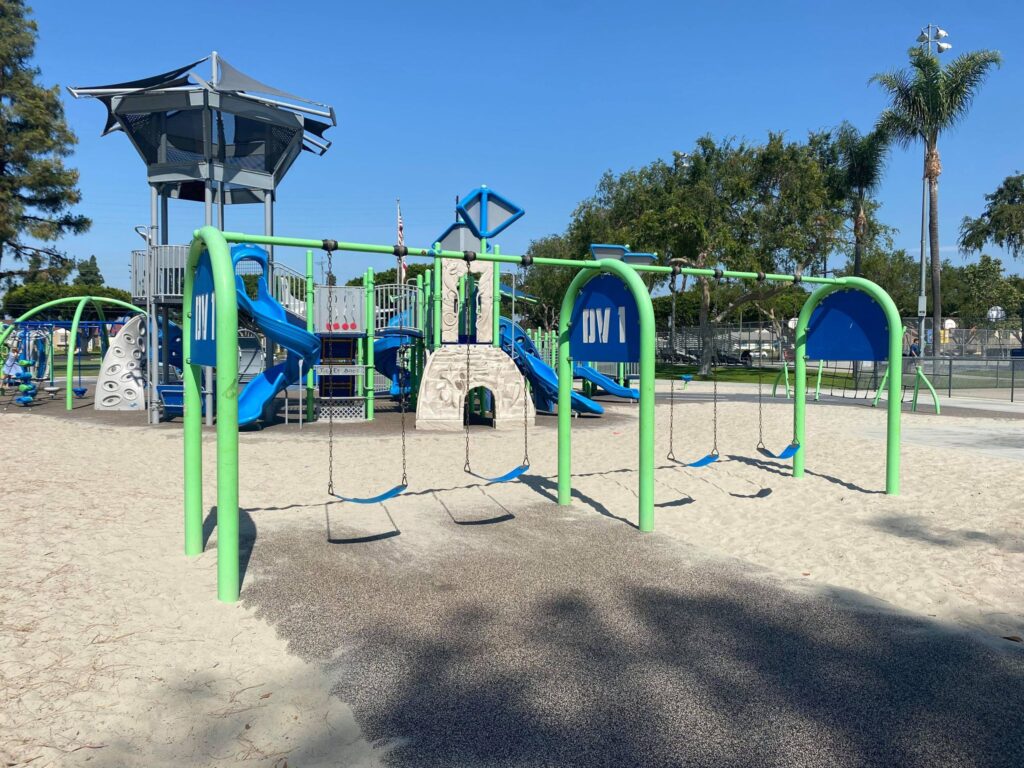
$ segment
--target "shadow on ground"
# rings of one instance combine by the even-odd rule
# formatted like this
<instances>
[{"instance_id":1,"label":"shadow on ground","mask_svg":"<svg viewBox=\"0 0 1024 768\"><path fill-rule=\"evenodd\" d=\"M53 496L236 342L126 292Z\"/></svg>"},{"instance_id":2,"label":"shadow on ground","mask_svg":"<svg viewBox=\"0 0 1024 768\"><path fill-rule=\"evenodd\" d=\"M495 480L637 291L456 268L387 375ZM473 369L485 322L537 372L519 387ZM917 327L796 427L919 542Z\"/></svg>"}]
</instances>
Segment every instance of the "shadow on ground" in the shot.
<instances>
[{"instance_id":1,"label":"shadow on ground","mask_svg":"<svg viewBox=\"0 0 1024 768\"><path fill-rule=\"evenodd\" d=\"M1018 766L1024 763L1024 655L1016 644L951 630L926 620L888 611L851 593L813 593L788 589L769 577L728 561L708 560L682 545L549 505L521 511L502 525L468 528L445 523L444 535L394 538L358 549L330 547L319 530L281 530L261 535L243 599L277 627L295 653L322 664L335 681L335 694L352 705L366 737L391 746L387 764L398 766L941 766L945 765Z\"/></svg>"}]
</instances>

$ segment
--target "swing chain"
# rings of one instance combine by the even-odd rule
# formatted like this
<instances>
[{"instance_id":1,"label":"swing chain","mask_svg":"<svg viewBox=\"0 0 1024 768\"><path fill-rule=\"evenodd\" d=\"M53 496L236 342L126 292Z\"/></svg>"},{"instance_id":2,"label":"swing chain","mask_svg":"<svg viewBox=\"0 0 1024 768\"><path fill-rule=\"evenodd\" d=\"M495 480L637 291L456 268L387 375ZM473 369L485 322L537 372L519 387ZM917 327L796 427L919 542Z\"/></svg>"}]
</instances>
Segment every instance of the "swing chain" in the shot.
<instances>
[{"instance_id":1,"label":"swing chain","mask_svg":"<svg viewBox=\"0 0 1024 768\"><path fill-rule=\"evenodd\" d=\"M674 378L670 380L670 412L669 435L669 450L666 459L672 461L677 461L674 452L674 399Z\"/></svg>"},{"instance_id":2,"label":"swing chain","mask_svg":"<svg viewBox=\"0 0 1024 768\"><path fill-rule=\"evenodd\" d=\"M328 495L334 495L333 469L334 459L333 455L334 439L333 422L334 404L332 403L327 406L329 442L328 446L329 462ZM333 319L335 297L333 273L332 249L327 249L327 276L328 306L327 319L329 326ZM335 346L329 341L332 354ZM333 386L330 393L334 394Z\"/></svg>"},{"instance_id":3,"label":"swing chain","mask_svg":"<svg viewBox=\"0 0 1024 768\"><path fill-rule=\"evenodd\" d=\"M528 426L529 404L530 393L527 379L524 373L523 378L524 418L524 444L523 467L530 467L530 461L528 451ZM516 289L516 277L520 277L520 285L524 282L522 278L522 268L521 264L513 280L512 302L513 306L511 322L515 324L515 312L514 308ZM515 335L513 331L513 353L514 349ZM495 264L496 270L499 266Z\"/></svg>"},{"instance_id":4,"label":"swing chain","mask_svg":"<svg viewBox=\"0 0 1024 768\"><path fill-rule=\"evenodd\" d=\"M718 430L718 395L717 372L714 366L712 366L713 396L713 446L711 455L718 457L719 451L717 442Z\"/></svg>"},{"instance_id":5,"label":"swing chain","mask_svg":"<svg viewBox=\"0 0 1024 768\"><path fill-rule=\"evenodd\" d=\"M401 438L402 476L401 483L404 487L408 485L407 475L406 422L406 407L404 386L402 386L401 367L399 369L399 394ZM408 375L409 371L408 346L402 346L402 360L405 364L405 369ZM410 395L411 393L411 376L409 376Z\"/></svg>"},{"instance_id":6,"label":"swing chain","mask_svg":"<svg viewBox=\"0 0 1024 768\"><path fill-rule=\"evenodd\" d=\"M757 446L758 449L762 449L766 447L763 440L763 411L762 388L762 381L763 375L759 374L758 381L758 432L759 438Z\"/></svg>"},{"instance_id":7,"label":"swing chain","mask_svg":"<svg viewBox=\"0 0 1024 768\"><path fill-rule=\"evenodd\" d=\"M468 293L470 289L470 261L466 259L466 269L463 293L465 316L463 320L466 351L466 373L464 407L465 431L465 455L464 472L472 474L470 460L470 434L471 400L470 378L471 374L471 351L469 341L469 313L468 309L470 305ZM456 319L459 324L459 311L457 310ZM458 307L458 298L456 302Z\"/></svg>"}]
</instances>

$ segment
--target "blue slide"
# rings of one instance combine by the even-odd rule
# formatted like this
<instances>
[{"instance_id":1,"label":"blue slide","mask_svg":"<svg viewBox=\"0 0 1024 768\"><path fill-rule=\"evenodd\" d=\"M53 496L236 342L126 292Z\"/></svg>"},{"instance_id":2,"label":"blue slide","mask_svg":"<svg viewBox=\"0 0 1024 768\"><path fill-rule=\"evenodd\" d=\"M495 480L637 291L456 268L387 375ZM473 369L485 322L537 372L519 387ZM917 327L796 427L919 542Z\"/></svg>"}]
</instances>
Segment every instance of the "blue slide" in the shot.
<instances>
[{"instance_id":1,"label":"blue slide","mask_svg":"<svg viewBox=\"0 0 1024 768\"><path fill-rule=\"evenodd\" d=\"M246 384L238 399L238 419L240 425L250 424L262 418L269 404L287 387L298 382L300 377L299 364L301 359L303 373L311 370L320 360L320 340L306 330L306 321L290 313L270 295L264 275L259 278L256 300L250 299L241 276L236 276L236 288L239 311L248 315L267 338L269 343L278 345L288 351L285 361L270 368ZM263 249L248 244L232 247L232 260L234 264L247 260L255 261L261 264L265 275L267 270L267 255Z\"/></svg>"},{"instance_id":2,"label":"blue slide","mask_svg":"<svg viewBox=\"0 0 1024 768\"><path fill-rule=\"evenodd\" d=\"M558 398L558 378L554 370L541 359L535 346L523 329L503 316L500 320L501 345L503 350L513 358L532 386L536 408L540 411L551 413L556 410ZM573 390L571 405L573 411L584 414L603 414L604 410L601 405Z\"/></svg>"},{"instance_id":3,"label":"blue slide","mask_svg":"<svg viewBox=\"0 0 1024 768\"><path fill-rule=\"evenodd\" d=\"M623 398L639 401L639 393L637 389L621 386L611 378L601 373L589 365L577 364L575 368L575 375L596 385L609 394Z\"/></svg>"},{"instance_id":4,"label":"blue slide","mask_svg":"<svg viewBox=\"0 0 1024 768\"><path fill-rule=\"evenodd\" d=\"M389 393L392 397L397 397L402 386L408 393L409 383L407 370L398 364L398 353L403 345L411 343L411 337L405 334L394 333L385 335L375 340L374 345L374 368L391 381Z\"/></svg>"}]
</instances>

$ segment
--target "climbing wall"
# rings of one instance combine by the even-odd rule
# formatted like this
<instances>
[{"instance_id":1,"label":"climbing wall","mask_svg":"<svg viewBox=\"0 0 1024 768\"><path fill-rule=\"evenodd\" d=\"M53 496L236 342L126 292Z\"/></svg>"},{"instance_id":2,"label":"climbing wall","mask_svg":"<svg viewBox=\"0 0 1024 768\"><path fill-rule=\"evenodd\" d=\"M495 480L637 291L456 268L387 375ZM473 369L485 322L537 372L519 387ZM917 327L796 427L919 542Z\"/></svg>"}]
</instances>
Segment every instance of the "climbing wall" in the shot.
<instances>
[{"instance_id":1,"label":"climbing wall","mask_svg":"<svg viewBox=\"0 0 1024 768\"><path fill-rule=\"evenodd\" d=\"M495 403L494 426L499 429L522 428L524 413L530 426L535 422L535 409L532 400L528 396L524 378L511 358L499 348L488 345L452 345L444 345L429 355L422 375L417 404L416 429L460 430L463 426L463 410L467 391L479 387L486 387L493 394ZM469 358L467 366L467 346Z\"/></svg>"},{"instance_id":2,"label":"climbing wall","mask_svg":"<svg viewBox=\"0 0 1024 768\"><path fill-rule=\"evenodd\" d=\"M95 405L95 410L143 410L145 403L145 380L143 372L146 345L145 340L146 329L143 316L139 315L128 321L111 341L103 361L97 383Z\"/></svg>"}]
</instances>

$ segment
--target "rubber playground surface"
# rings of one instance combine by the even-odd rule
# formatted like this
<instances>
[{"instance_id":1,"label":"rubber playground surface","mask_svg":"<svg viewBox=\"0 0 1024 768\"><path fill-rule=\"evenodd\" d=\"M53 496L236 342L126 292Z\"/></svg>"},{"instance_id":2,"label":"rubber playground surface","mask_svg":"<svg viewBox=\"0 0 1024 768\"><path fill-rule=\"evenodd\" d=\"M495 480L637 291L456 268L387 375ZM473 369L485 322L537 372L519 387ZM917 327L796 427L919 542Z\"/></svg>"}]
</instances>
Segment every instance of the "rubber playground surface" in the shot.
<instances>
[{"instance_id":1,"label":"rubber playground surface","mask_svg":"<svg viewBox=\"0 0 1024 768\"><path fill-rule=\"evenodd\" d=\"M904 414L903 495L884 496L884 411L846 402L808 405L808 476L799 482L755 451L757 407L748 385L723 385L719 413L720 462L698 471L662 462L668 415L665 383L659 381L655 533L636 532L636 406L608 400L605 417L574 420L574 505L555 506L555 429L550 418L531 430L531 468L518 482L488 487L463 474L462 434L410 433L409 492L381 506L331 504L326 496L326 440L320 425L243 432L240 439L243 564L242 601L233 607L216 602L213 433L205 437L208 546L195 561L181 556L181 433L175 424L148 429L136 413L110 419L86 409L56 419L47 408L0 414L3 433L33 435L18 448L22 468L0 493L2 545L0 681L8 704L0 713L0 754L15 765L350 766L1015 766L1024 763L1024 590L1020 585L1024 541L1019 531L1020 422L1005 419ZM396 482L396 415L384 411L372 425L345 426L336 445L336 484L343 490L373 492ZM711 439L712 406L698 386L676 410L676 453L703 455ZM499 473L519 460L521 437L472 429L474 466ZM792 406L781 399L766 406L766 434L784 442ZM72 444L79 459L61 463Z\"/></svg>"}]
</instances>

